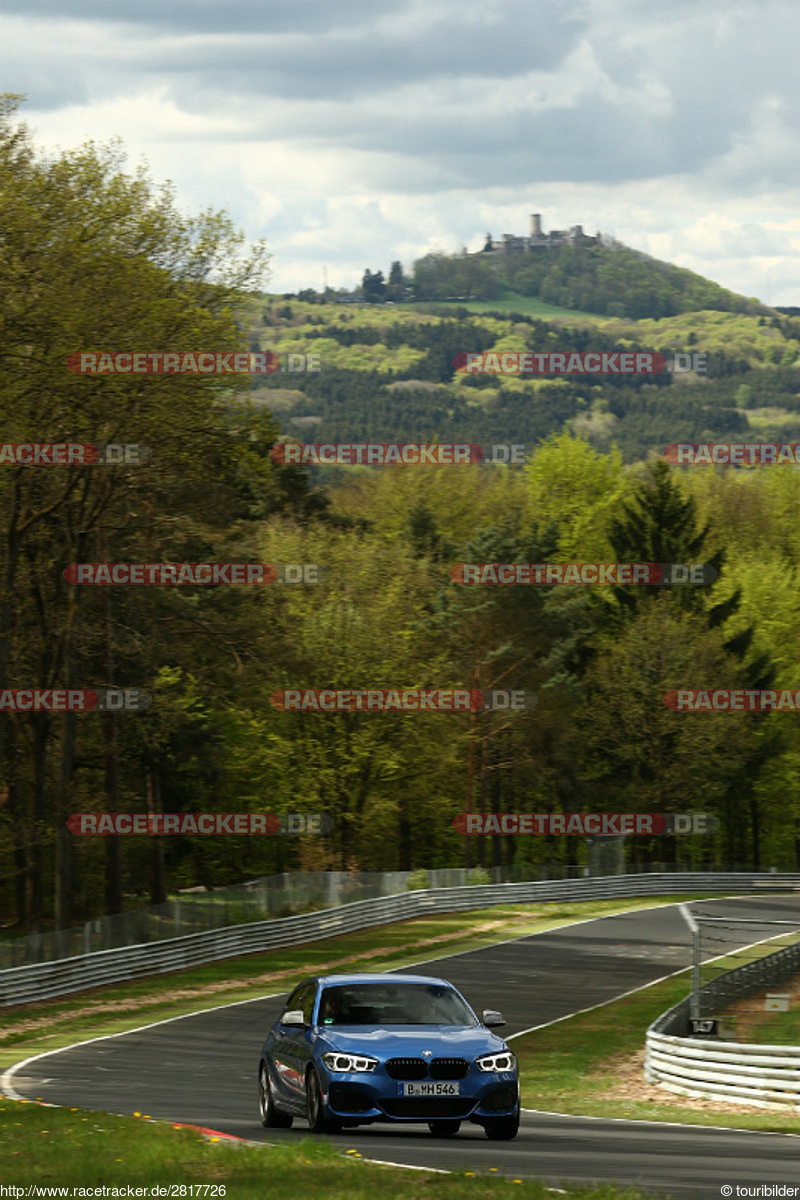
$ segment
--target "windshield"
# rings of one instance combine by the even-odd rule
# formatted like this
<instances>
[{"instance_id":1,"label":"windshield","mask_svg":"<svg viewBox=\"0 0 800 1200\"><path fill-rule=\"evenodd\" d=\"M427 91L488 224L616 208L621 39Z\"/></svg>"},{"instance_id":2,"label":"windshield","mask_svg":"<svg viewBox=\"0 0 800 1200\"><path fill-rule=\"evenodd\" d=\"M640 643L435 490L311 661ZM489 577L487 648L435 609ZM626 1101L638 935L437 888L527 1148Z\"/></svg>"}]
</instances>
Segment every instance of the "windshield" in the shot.
<instances>
[{"instance_id":1,"label":"windshield","mask_svg":"<svg viewBox=\"0 0 800 1200\"><path fill-rule=\"evenodd\" d=\"M440 985L416 984L365 984L331 986L324 989L320 1002L319 1023L323 1025L342 1025L427 1024L457 1026L474 1026L478 1023L464 1002L454 990Z\"/></svg>"}]
</instances>

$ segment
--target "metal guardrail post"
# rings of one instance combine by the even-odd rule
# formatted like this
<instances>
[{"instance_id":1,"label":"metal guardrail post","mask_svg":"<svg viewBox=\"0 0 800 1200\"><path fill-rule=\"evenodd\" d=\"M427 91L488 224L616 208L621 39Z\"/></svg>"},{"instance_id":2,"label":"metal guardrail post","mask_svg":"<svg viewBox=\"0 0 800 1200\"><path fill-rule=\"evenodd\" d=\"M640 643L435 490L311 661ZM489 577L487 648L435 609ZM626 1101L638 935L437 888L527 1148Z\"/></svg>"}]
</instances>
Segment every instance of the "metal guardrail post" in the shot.
<instances>
[{"instance_id":1,"label":"metal guardrail post","mask_svg":"<svg viewBox=\"0 0 800 1200\"><path fill-rule=\"evenodd\" d=\"M693 976L690 1011L690 1020L699 1020L701 1016L701 983L700 942L700 928L687 904L680 904L679 910L684 919L688 924L692 934L693 960Z\"/></svg>"}]
</instances>

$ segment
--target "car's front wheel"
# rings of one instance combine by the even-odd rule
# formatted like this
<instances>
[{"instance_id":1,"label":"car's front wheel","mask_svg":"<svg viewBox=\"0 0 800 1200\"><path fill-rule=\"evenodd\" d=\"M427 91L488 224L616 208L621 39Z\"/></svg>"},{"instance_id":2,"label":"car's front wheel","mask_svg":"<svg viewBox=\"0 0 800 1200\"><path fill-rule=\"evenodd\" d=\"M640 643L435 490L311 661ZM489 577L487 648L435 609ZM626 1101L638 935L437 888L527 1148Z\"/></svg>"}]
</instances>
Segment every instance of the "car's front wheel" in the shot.
<instances>
[{"instance_id":1,"label":"car's front wheel","mask_svg":"<svg viewBox=\"0 0 800 1200\"><path fill-rule=\"evenodd\" d=\"M293 1121L292 1116L279 1110L275 1105L268 1069L266 1065L262 1060L259 1071L259 1111L262 1124L265 1128L291 1128Z\"/></svg>"},{"instance_id":2,"label":"car's front wheel","mask_svg":"<svg viewBox=\"0 0 800 1200\"><path fill-rule=\"evenodd\" d=\"M311 1067L308 1072L306 1083L306 1100L307 1118L311 1131L318 1133L333 1133L341 1131L341 1122L325 1115L319 1078L315 1069Z\"/></svg>"},{"instance_id":3,"label":"car's front wheel","mask_svg":"<svg viewBox=\"0 0 800 1200\"><path fill-rule=\"evenodd\" d=\"M515 1138L519 1130L520 1118L519 1109L513 1116L492 1119L483 1123L488 1140L511 1140Z\"/></svg>"},{"instance_id":4,"label":"car's front wheel","mask_svg":"<svg viewBox=\"0 0 800 1200\"><path fill-rule=\"evenodd\" d=\"M461 1125L460 1120L436 1120L428 1123L430 1133L435 1137L451 1137L458 1133Z\"/></svg>"}]
</instances>

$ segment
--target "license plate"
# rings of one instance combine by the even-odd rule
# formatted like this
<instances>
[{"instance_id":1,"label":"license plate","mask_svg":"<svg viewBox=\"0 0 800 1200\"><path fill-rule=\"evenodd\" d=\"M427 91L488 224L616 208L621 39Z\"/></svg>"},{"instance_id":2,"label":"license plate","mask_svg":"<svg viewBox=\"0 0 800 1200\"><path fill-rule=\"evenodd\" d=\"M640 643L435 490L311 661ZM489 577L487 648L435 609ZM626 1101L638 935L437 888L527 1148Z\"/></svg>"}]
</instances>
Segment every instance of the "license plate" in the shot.
<instances>
[{"instance_id":1,"label":"license plate","mask_svg":"<svg viewBox=\"0 0 800 1200\"><path fill-rule=\"evenodd\" d=\"M400 1095L407 1097L456 1096L460 1095L460 1084L456 1082L409 1082L400 1085Z\"/></svg>"}]
</instances>

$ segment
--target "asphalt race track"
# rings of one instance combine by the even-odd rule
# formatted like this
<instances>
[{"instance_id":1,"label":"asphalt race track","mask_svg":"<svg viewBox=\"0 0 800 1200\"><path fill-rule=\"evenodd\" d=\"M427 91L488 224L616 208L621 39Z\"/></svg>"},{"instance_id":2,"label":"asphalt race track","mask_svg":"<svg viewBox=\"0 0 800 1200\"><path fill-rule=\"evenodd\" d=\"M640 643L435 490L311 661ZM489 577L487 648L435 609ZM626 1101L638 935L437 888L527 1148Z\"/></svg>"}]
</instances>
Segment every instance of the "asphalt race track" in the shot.
<instances>
[{"instance_id":1,"label":"asphalt race track","mask_svg":"<svg viewBox=\"0 0 800 1200\"><path fill-rule=\"evenodd\" d=\"M768 1184L800 1185L800 1138L790 1135L574 1117L525 1111L518 1138L510 1143L489 1143L480 1127L465 1123L454 1140L433 1140L425 1127L369 1126L344 1131L332 1140L376 1160L450 1170L483 1172L493 1168L516 1177L539 1177L557 1186L563 1181L586 1184L609 1179L679 1196L718 1197L723 1186ZM31 1060L6 1074L6 1094L124 1115L134 1113L210 1127L256 1141L296 1140L310 1136L303 1120L287 1131L263 1129L257 1117L256 1080L259 1052L267 1030L281 1012L281 995L189 1016ZM428 960L404 970L451 979L476 1009L500 1008L506 1018L505 1037L601 1003L690 965L690 933L676 905L595 920L459 955ZM692 907L708 914L790 920L800 917L800 898L769 897L695 902ZM739 939L741 945L768 936L771 931L757 929Z\"/></svg>"}]
</instances>

